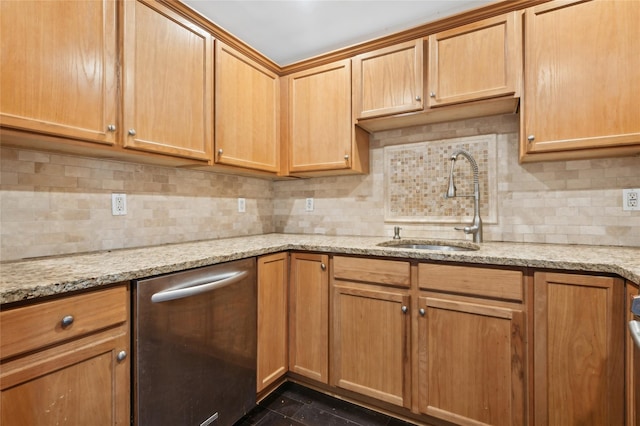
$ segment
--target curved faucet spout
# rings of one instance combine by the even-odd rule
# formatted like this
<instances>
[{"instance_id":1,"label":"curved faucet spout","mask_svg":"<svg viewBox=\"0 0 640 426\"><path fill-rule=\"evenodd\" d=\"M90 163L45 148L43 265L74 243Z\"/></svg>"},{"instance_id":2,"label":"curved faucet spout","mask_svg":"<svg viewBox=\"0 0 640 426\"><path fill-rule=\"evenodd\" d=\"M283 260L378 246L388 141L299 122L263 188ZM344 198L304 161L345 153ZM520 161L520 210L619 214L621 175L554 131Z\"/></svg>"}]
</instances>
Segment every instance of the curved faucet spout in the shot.
<instances>
[{"instance_id":1,"label":"curved faucet spout","mask_svg":"<svg viewBox=\"0 0 640 426\"><path fill-rule=\"evenodd\" d=\"M474 192L473 196L474 200L474 217L471 225L463 228L454 228L458 230L462 230L467 234L472 234L474 242L479 243L483 241L482 228L482 221L480 217L479 206L480 199L479 182L479 173L477 163L471 154L467 151L463 149L459 149L450 156L451 164L448 189L444 197L447 198L451 198L456 197L456 188L454 182L454 169L457 158L461 155L468 159L473 171L474 187Z\"/></svg>"}]
</instances>

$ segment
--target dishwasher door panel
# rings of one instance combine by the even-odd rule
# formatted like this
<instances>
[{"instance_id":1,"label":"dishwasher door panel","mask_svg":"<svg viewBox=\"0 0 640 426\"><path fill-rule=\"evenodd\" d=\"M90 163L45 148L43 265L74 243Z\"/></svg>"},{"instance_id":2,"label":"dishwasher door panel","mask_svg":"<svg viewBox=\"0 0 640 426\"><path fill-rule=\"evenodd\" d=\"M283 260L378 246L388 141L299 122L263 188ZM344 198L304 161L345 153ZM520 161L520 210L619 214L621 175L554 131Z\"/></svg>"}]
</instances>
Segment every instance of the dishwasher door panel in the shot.
<instances>
[{"instance_id":1,"label":"dishwasher door panel","mask_svg":"<svg viewBox=\"0 0 640 426\"><path fill-rule=\"evenodd\" d=\"M230 426L256 405L256 349L257 309L255 259L251 258L138 281L134 283L134 343L136 360L134 369L135 393L134 400L136 424L140 426L173 425L201 425ZM228 277L235 272L245 273L242 278L222 287L191 296L155 303L151 301L153 295L164 291L178 289L208 282L210 277ZM217 420L212 420L217 412Z\"/></svg>"}]
</instances>

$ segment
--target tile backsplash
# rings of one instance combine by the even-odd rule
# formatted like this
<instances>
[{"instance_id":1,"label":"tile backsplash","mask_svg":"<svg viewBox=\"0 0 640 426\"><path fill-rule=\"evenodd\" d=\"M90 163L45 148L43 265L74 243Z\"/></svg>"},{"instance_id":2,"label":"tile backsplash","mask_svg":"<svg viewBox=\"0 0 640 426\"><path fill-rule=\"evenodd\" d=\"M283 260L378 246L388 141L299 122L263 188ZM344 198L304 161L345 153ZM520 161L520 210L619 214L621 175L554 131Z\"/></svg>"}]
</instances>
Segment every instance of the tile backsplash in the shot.
<instances>
[{"instance_id":1,"label":"tile backsplash","mask_svg":"<svg viewBox=\"0 0 640 426\"><path fill-rule=\"evenodd\" d=\"M446 223L405 223L385 221L385 178L384 151L385 147L432 141L437 145L446 140L482 135L496 135L497 153L497 222L484 224L484 240L490 241L529 242L631 246L640 246L640 212L622 211L622 189L640 187L640 157L632 157L518 164L518 116L509 114L447 123L441 123L375 133L371 136L370 175L361 176L321 178L304 181L289 181L275 183L274 219L276 232L299 233L322 233L334 235L350 235L393 236L393 226L401 225L403 236L457 239L470 238ZM447 186L444 182L442 188L425 199L428 203L440 203ZM450 212L464 224L470 206L461 206L460 210ZM304 197L315 197L315 208L313 212L304 212ZM463 165L459 164L455 169L462 172Z\"/></svg>"},{"instance_id":2,"label":"tile backsplash","mask_svg":"<svg viewBox=\"0 0 640 426\"><path fill-rule=\"evenodd\" d=\"M458 150L463 149L473 157L478 169L479 190L480 200L479 206L482 219L484 223L497 223L496 202L497 192L496 169L496 135L479 135L474 136L384 147L385 209L385 221L391 221L413 223L458 223L464 216L468 222L474 218L474 174L471 164L465 156L458 156L454 171L454 185L456 189L456 197L445 199L444 194L448 186L451 167L451 155Z\"/></svg>"},{"instance_id":3,"label":"tile backsplash","mask_svg":"<svg viewBox=\"0 0 640 426\"><path fill-rule=\"evenodd\" d=\"M463 239L465 235L453 229L454 223L429 223L418 220L399 222L386 213L384 148L433 141L433 148L446 151L454 147L453 139L490 135L495 138L497 155L495 161L495 221L487 220L484 229L484 240L497 241L640 246L640 211L622 211L622 188L640 188L640 157L518 164L518 116L503 115L380 132L371 136L370 175L276 181L191 170L94 159L5 147L0 149L0 260L104 250L274 232L338 235L391 236L393 227L400 224L404 236ZM124 216L111 216L111 193L127 193L128 214ZM462 202L446 211L463 223L468 219L470 202ZM440 203L446 187L446 179L442 188L432 185L422 203ZM457 164L456 176L460 192L465 179L467 164ZM237 197L246 198L246 213L237 213ZM314 198L314 211L305 212L305 198ZM488 178L481 177L481 186L486 186Z\"/></svg>"},{"instance_id":4,"label":"tile backsplash","mask_svg":"<svg viewBox=\"0 0 640 426\"><path fill-rule=\"evenodd\" d=\"M3 147L1 151L0 234L0 259L9 260L31 257L114 249L274 232L272 183L266 180L183 169L144 165L108 160L102 160ZM111 193L125 193L127 197L127 216L111 216ZM246 198L246 213L238 213L237 197Z\"/></svg>"}]
</instances>

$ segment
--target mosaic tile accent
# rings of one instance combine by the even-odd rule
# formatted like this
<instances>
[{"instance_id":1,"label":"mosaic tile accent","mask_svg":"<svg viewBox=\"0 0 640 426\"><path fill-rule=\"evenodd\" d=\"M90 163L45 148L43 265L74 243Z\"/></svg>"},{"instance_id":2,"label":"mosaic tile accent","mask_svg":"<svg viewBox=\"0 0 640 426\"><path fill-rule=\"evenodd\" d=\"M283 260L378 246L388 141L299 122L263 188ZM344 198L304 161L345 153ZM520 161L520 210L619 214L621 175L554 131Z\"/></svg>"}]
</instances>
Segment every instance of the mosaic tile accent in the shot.
<instances>
[{"instance_id":1,"label":"mosaic tile accent","mask_svg":"<svg viewBox=\"0 0 640 426\"><path fill-rule=\"evenodd\" d=\"M463 149L471 153L478 165L480 189L480 210L483 223L497 223L497 204L495 200L497 192L496 177L496 135L492 134L384 147L385 187L385 221L417 223L456 223L470 221L473 217L473 172L469 162L464 156L459 156L456 162L454 174L458 197L450 199L443 198L447 190L451 164L450 155L458 149Z\"/></svg>"}]
</instances>

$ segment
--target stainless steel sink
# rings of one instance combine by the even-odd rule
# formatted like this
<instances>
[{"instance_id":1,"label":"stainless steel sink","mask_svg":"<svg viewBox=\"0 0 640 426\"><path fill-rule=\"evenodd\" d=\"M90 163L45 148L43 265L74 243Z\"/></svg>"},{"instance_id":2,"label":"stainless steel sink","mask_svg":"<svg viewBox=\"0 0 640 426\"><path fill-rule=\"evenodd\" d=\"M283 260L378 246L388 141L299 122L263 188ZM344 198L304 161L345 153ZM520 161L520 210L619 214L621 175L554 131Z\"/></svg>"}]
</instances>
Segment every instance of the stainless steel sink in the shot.
<instances>
[{"instance_id":1,"label":"stainless steel sink","mask_svg":"<svg viewBox=\"0 0 640 426\"><path fill-rule=\"evenodd\" d=\"M449 242L441 241L430 241L403 240L399 241L389 241L378 244L378 246L385 247L424 250L455 251L475 251L479 249L479 245L472 243L462 242L453 244Z\"/></svg>"}]
</instances>

